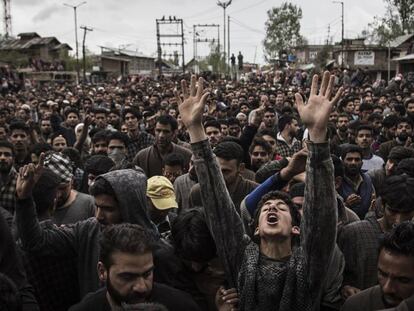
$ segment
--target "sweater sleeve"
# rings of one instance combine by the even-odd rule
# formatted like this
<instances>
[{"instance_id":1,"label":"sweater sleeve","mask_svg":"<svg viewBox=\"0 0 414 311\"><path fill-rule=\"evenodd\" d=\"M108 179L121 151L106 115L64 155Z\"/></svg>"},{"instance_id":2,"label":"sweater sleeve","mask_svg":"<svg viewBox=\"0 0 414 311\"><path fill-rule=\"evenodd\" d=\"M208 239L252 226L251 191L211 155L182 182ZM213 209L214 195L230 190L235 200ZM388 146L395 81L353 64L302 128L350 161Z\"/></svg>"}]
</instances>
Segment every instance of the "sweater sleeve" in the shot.
<instances>
[{"instance_id":1,"label":"sweater sleeve","mask_svg":"<svg viewBox=\"0 0 414 311\"><path fill-rule=\"evenodd\" d=\"M40 226L36 213L33 200L30 198L23 200L17 200L16 205L16 214L15 218L23 249L30 252L38 252L45 255L60 256L58 255L69 256L76 256L78 247L77 236L77 230L79 223L67 226L58 227L56 226Z\"/></svg>"},{"instance_id":2,"label":"sweater sleeve","mask_svg":"<svg viewBox=\"0 0 414 311\"><path fill-rule=\"evenodd\" d=\"M206 215L206 222L215 241L218 255L222 262L228 283L230 287L237 287L238 274L243 258L244 249L249 240L245 234L242 222L240 217L237 213L226 187L225 182L218 164L207 139L196 143L192 144L192 148L195 158L194 163L199 180L201 191L202 202Z\"/></svg>"},{"instance_id":3,"label":"sweater sleeve","mask_svg":"<svg viewBox=\"0 0 414 311\"><path fill-rule=\"evenodd\" d=\"M280 174L278 173L270 177L253 190L250 194L248 194L245 201L246 207L251 217L253 217L258 204L262 197L268 192L274 190L280 190L288 183L280 179Z\"/></svg>"},{"instance_id":4,"label":"sweater sleeve","mask_svg":"<svg viewBox=\"0 0 414 311\"><path fill-rule=\"evenodd\" d=\"M303 218L301 224L301 243L304 253L308 285L311 292L311 297L314 302L320 300L321 290L326 277L326 267L329 266L335 245L336 239L337 209L336 193L335 191L333 166L329 150L329 143L316 144L309 142L308 145L309 153L306 170L305 194L303 212Z\"/></svg>"}]
</instances>

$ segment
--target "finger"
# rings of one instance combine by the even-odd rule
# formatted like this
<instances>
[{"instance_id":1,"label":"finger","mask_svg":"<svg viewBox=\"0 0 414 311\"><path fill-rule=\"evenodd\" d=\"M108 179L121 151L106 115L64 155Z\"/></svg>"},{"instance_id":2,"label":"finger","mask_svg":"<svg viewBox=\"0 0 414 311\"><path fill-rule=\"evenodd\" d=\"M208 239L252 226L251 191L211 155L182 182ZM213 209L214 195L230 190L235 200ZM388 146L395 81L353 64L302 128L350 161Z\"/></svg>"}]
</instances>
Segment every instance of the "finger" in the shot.
<instances>
[{"instance_id":1,"label":"finger","mask_svg":"<svg viewBox=\"0 0 414 311\"><path fill-rule=\"evenodd\" d=\"M201 76L198 80L198 86L197 90L196 95L197 98L201 98L204 92L204 80Z\"/></svg>"},{"instance_id":2,"label":"finger","mask_svg":"<svg viewBox=\"0 0 414 311\"><path fill-rule=\"evenodd\" d=\"M319 93L319 95L324 96L325 96L326 90L328 86L329 82L329 78L330 76L329 71L325 71L323 75L321 86Z\"/></svg>"},{"instance_id":3,"label":"finger","mask_svg":"<svg viewBox=\"0 0 414 311\"><path fill-rule=\"evenodd\" d=\"M189 97L188 86L187 88L187 83L184 79L182 80L181 81L181 85L182 91L184 98L185 99L187 99Z\"/></svg>"},{"instance_id":4,"label":"finger","mask_svg":"<svg viewBox=\"0 0 414 311\"><path fill-rule=\"evenodd\" d=\"M194 75L191 76L190 91L190 96L196 96L197 89L196 88L196 76Z\"/></svg>"},{"instance_id":5,"label":"finger","mask_svg":"<svg viewBox=\"0 0 414 311\"><path fill-rule=\"evenodd\" d=\"M225 296L225 300L227 301L238 298L238 294L236 293L230 293L232 294L228 294Z\"/></svg>"},{"instance_id":6,"label":"finger","mask_svg":"<svg viewBox=\"0 0 414 311\"><path fill-rule=\"evenodd\" d=\"M209 92L205 93L204 93L201 98L200 100L200 104L201 103L203 107L205 106L208 98L210 94Z\"/></svg>"},{"instance_id":7,"label":"finger","mask_svg":"<svg viewBox=\"0 0 414 311\"><path fill-rule=\"evenodd\" d=\"M315 74L312 79L311 91L310 95L317 95L318 87L318 82L319 78L317 74Z\"/></svg>"},{"instance_id":8,"label":"finger","mask_svg":"<svg viewBox=\"0 0 414 311\"><path fill-rule=\"evenodd\" d=\"M326 89L325 97L329 99L328 100L330 99L333 91L335 78L332 74L332 76L330 78L327 90Z\"/></svg>"},{"instance_id":9,"label":"finger","mask_svg":"<svg viewBox=\"0 0 414 311\"><path fill-rule=\"evenodd\" d=\"M45 153L41 153L39 157L39 160L37 165L36 168L43 168L44 164L45 157Z\"/></svg>"},{"instance_id":10,"label":"finger","mask_svg":"<svg viewBox=\"0 0 414 311\"><path fill-rule=\"evenodd\" d=\"M331 102L332 105L337 105L335 104L339 101L339 97L340 98L342 94L344 89L342 88L344 87L340 87L340 88L337 92L334 98Z\"/></svg>"},{"instance_id":11,"label":"finger","mask_svg":"<svg viewBox=\"0 0 414 311\"><path fill-rule=\"evenodd\" d=\"M304 104L303 98L301 94L300 93L296 93L295 95L295 99L297 107L299 111L303 108Z\"/></svg>"},{"instance_id":12,"label":"finger","mask_svg":"<svg viewBox=\"0 0 414 311\"><path fill-rule=\"evenodd\" d=\"M182 102L182 100L180 96L178 91L176 90L174 90L175 99L176 99L178 105L180 105Z\"/></svg>"}]
</instances>

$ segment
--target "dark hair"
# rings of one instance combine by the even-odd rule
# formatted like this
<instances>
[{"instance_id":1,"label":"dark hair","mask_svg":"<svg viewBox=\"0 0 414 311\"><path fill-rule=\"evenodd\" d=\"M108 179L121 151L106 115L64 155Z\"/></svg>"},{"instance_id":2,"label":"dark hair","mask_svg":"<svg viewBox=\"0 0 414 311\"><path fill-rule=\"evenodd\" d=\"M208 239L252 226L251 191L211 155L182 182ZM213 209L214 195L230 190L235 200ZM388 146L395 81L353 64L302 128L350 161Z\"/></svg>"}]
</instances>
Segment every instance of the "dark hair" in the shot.
<instances>
[{"instance_id":1,"label":"dark hair","mask_svg":"<svg viewBox=\"0 0 414 311\"><path fill-rule=\"evenodd\" d=\"M105 141L107 144L109 141L107 136L111 134L107 132L109 131L104 130L100 130L94 134L91 139L92 143L95 144L100 141Z\"/></svg>"},{"instance_id":2,"label":"dark hair","mask_svg":"<svg viewBox=\"0 0 414 311\"><path fill-rule=\"evenodd\" d=\"M346 113L343 112L338 115L338 119L341 118L345 118L345 116L348 120L349 121L350 120L350 116Z\"/></svg>"},{"instance_id":3,"label":"dark hair","mask_svg":"<svg viewBox=\"0 0 414 311\"><path fill-rule=\"evenodd\" d=\"M206 129L208 127L212 127L216 128L220 131L221 131L221 127L220 122L219 122L215 120L209 120L204 123L204 128Z\"/></svg>"},{"instance_id":4,"label":"dark hair","mask_svg":"<svg viewBox=\"0 0 414 311\"><path fill-rule=\"evenodd\" d=\"M14 311L18 311L22 310L22 302L20 297L20 293L16 285L6 274L0 273L0 310Z\"/></svg>"},{"instance_id":5,"label":"dark hair","mask_svg":"<svg viewBox=\"0 0 414 311\"><path fill-rule=\"evenodd\" d=\"M341 153L341 159L344 160L347 154L350 153L356 153L354 152L361 154L361 160L363 156L363 152L361 148L362 147L356 146L358 145L349 144L349 145L344 147Z\"/></svg>"},{"instance_id":6,"label":"dark hair","mask_svg":"<svg viewBox=\"0 0 414 311\"><path fill-rule=\"evenodd\" d=\"M111 140L120 140L126 145L124 146L128 146L129 142L129 140L128 136L123 133L116 131L118 132L111 132L108 137L107 142L108 140L108 144Z\"/></svg>"},{"instance_id":7,"label":"dark hair","mask_svg":"<svg viewBox=\"0 0 414 311\"><path fill-rule=\"evenodd\" d=\"M106 109L102 107L96 107L93 109L93 113L95 114L99 114L102 113L106 115L110 114L108 113L110 112Z\"/></svg>"},{"instance_id":8,"label":"dark hair","mask_svg":"<svg viewBox=\"0 0 414 311\"><path fill-rule=\"evenodd\" d=\"M156 123L158 123L164 125L170 125L172 131L173 131L177 130L178 126L177 120L173 117L170 115L162 115L157 118Z\"/></svg>"},{"instance_id":9,"label":"dark hair","mask_svg":"<svg viewBox=\"0 0 414 311\"><path fill-rule=\"evenodd\" d=\"M388 128L388 129L394 126L396 126L399 118L395 115L389 115L384 118L382 123L383 127Z\"/></svg>"},{"instance_id":10,"label":"dark hair","mask_svg":"<svg viewBox=\"0 0 414 311\"><path fill-rule=\"evenodd\" d=\"M175 250L178 255L184 259L199 262L205 262L210 260L216 256L216 247L214 239L213 239L206 223L204 213L202 208L198 207L182 211L176 218L173 223L171 229L172 238Z\"/></svg>"},{"instance_id":11,"label":"dark hair","mask_svg":"<svg viewBox=\"0 0 414 311\"><path fill-rule=\"evenodd\" d=\"M305 183L303 182L298 182L291 186L289 190L289 194L291 198L298 197L304 197L305 189Z\"/></svg>"},{"instance_id":12,"label":"dark hair","mask_svg":"<svg viewBox=\"0 0 414 311\"><path fill-rule=\"evenodd\" d=\"M127 113L129 113L133 115L139 120L143 117L142 116L139 110L136 109L131 107L132 108L128 108L123 111L122 115L122 119L125 120L125 117Z\"/></svg>"},{"instance_id":13,"label":"dark hair","mask_svg":"<svg viewBox=\"0 0 414 311\"><path fill-rule=\"evenodd\" d=\"M238 143L231 141L222 141L215 147L213 151L216 156L223 159L228 160L226 161L233 160L237 160L237 164L239 164L243 162L244 154L243 149Z\"/></svg>"},{"instance_id":14,"label":"dark hair","mask_svg":"<svg viewBox=\"0 0 414 311\"><path fill-rule=\"evenodd\" d=\"M406 117L401 117L399 118L398 119L398 120L396 124L398 127L398 124L404 123L408 123L412 128L412 123L411 119L410 119Z\"/></svg>"},{"instance_id":15,"label":"dark hair","mask_svg":"<svg viewBox=\"0 0 414 311\"><path fill-rule=\"evenodd\" d=\"M49 211L52 211L54 206L54 202L58 185L60 184L61 178L49 168L44 167L42 173L38 181L35 185L33 191L33 199L35 203L38 216L42 216Z\"/></svg>"},{"instance_id":16,"label":"dark hair","mask_svg":"<svg viewBox=\"0 0 414 311\"><path fill-rule=\"evenodd\" d=\"M90 186L89 191L90 195L95 196L103 194L106 194L111 196L117 199L116 195L110 183L104 178L96 178L93 184L93 185Z\"/></svg>"},{"instance_id":17,"label":"dark hair","mask_svg":"<svg viewBox=\"0 0 414 311\"><path fill-rule=\"evenodd\" d=\"M298 210L288 194L280 191L270 191L263 196L257 205L257 208L254 215L254 219L252 225L252 232L254 232L258 226L261 209L265 203L269 200L274 199L279 199L283 201L289 208L290 213L292 220L292 226L300 226L301 216ZM294 244L299 241L295 240Z\"/></svg>"},{"instance_id":18,"label":"dark hair","mask_svg":"<svg viewBox=\"0 0 414 311\"><path fill-rule=\"evenodd\" d=\"M249 148L249 154L251 154L256 146L261 146L268 154L272 154L272 148L268 142L263 139L264 138L255 137L252 142Z\"/></svg>"},{"instance_id":19,"label":"dark hair","mask_svg":"<svg viewBox=\"0 0 414 311\"><path fill-rule=\"evenodd\" d=\"M109 172L110 170L115 164L109 157L102 155L93 155L85 161L84 167L85 173L92 174L96 176Z\"/></svg>"},{"instance_id":20,"label":"dark hair","mask_svg":"<svg viewBox=\"0 0 414 311\"><path fill-rule=\"evenodd\" d=\"M78 109L74 108L69 108L67 109L66 109L64 113L65 119L67 119L69 114L71 113L75 113L78 117L79 119L79 113Z\"/></svg>"},{"instance_id":21,"label":"dark hair","mask_svg":"<svg viewBox=\"0 0 414 311\"><path fill-rule=\"evenodd\" d=\"M25 132L28 136L30 133L30 129L24 122L20 121L14 121L13 123L12 121L9 127L9 134L11 135L14 130L21 130Z\"/></svg>"},{"instance_id":22,"label":"dark hair","mask_svg":"<svg viewBox=\"0 0 414 311\"><path fill-rule=\"evenodd\" d=\"M99 259L108 270L112 263L112 253L118 252L132 254L143 254L148 252L152 252L154 245L153 235L145 229L139 225L135 224L123 223L124 224L111 225L103 230L100 240L100 254Z\"/></svg>"},{"instance_id":23,"label":"dark hair","mask_svg":"<svg viewBox=\"0 0 414 311\"><path fill-rule=\"evenodd\" d=\"M357 134L360 133L358 132L362 130L366 130L370 131L371 135L373 134L373 129L371 125L367 124L363 124L359 125L359 126L357 130Z\"/></svg>"},{"instance_id":24,"label":"dark hair","mask_svg":"<svg viewBox=\"0 0 414 311\"><path fill-rule=\"evenodd\" d=\"M275 109L271 107L267 107L264 109L264 113L268 112L273 113L276 115Z\"/></svg>"},{"instance_id":25,"label":"dark hair","mask_svg":"<svg viewBox=\"0 0 414 311\"><path fill-rule=\"evenodd\" d=\"M399 175L394 175L386 177L382 191L380 194L383 202L390 206L392 210L405 211L414 211L414 204L413 206L414 199L414 179L405 174Z\"/></svg>"},{"instance_id":26,"label":"dark hair","mask_svg":"<svg viewBox=\"0 0 414 311\"><path fill-rule=\"evenodd\" d=\"M233 117L231 117L227 119L227 124L228 126L232 125L236 125L240 127L240 122L237 118Z\"/></svg>"},{"instance_id":27,"label":"dark hair","mask_svg":"<svg viewBox=\"0 0 414 311\"><path fill-rule=\"evenodd\" d=\"M368 121L371 122L373 122L375 120L381 120L382 122L383 118L382 115L381 115L377 113L373 113L368 117Z\"/></svg>"},{"instance_id":28,"label":"dark hair","mask_svg":"<svg viewBox=\"0 0 414 311\"><path fill-rule=\"evenodd\" d=\"M334 171L334 177L344 177L344 166L342 161L335 155L331 155L332 161L333 161Z\"/></svg>"},{"instance_id":29,"label":"dark hair","mask_svg":"<svg viewBox=\"0 0 414 311\"><path fill-rule=\"evenodd\" d=\"M53 141L58 137L61 137L65 139L66 143L69 141L67 140L66 136L61 133L57 132L54 132L50 137L51 144L53 145Z\"/></svg>"},{"instance_id":30,"label":"dark hair","mask_svg":"<svg viewBox=\"0 0 414 311\"><path fill-rule=\"evenodd\" d=\"M257 135L257 137L264 137L262 136L266 135L270 136L275 139L277 138L276 132L268 128L265 128L261 130L260 131Z\"/></svg>"},{"instance_id":31,"label":"dark hair","mask_svg":"<svg viewBox=\"0 0 414 311\"><path fill-rule=\"evenodd\" d=\"M11 151L13 158L15 154L15 152L14 147L12 143L6 140L0 140L0 147L9 148Z\"/></svg>"},{"instance_id":32,"label":"dark hair","mask_svg":"<svg viewBox=\"0 0 414 311\"><path fill-rule=\"evenodd\" d=\"M361 104L360 105L359 110L360 112L367 111L372 111L373 109L373 105L369 103L363 103Z\"/></svg>"},{"instance_id":33,"label":"dark hair","mask_svg":"<svg viewBox=\"0 0 414 311\"><path fill-rule=\"evenodd\" d=\"M389 232L385 233L383 237L380 242L380 250L384 249L392 253L401 255L406 256L414 257L414 223L410 221L405 221L396 226Z\"/></svg>"},{"instance_id":34,"label":"dark hair","mask_svg":"<svg viewBox=\"0 0 414 311\"><path fill-rule=\"evenodd\" d=\"M50 144L46 143L37 143L33 145L30 152L31 153L35 154L36 156L40 156L41 153L45 153L48 151L54 150Z\"/></svg>"},{"instance_id":35,"label":"dark hair","mask_svg":"<svg viewBox=\"0 0 414 311\"><path fill-rule=\"evenodd\" d=\"M296 119L293 116L285 114L280 117L278 121L278 128L279 132L282 132L285 128L285 127L291 123L293 119Z\"/></svg>"},{"instance_id":36,"label":"dark hair","mask_svg":"<svg viewBox=\"0 0 414 311\"><path fill-rule=\"evenodd\" d=\"M180 166L183 170L184 168L184 159L182 155L177 153L171 153L167 155L164 160L164 167L165 165L172 166Z\"/></svg>"}]
</instances>

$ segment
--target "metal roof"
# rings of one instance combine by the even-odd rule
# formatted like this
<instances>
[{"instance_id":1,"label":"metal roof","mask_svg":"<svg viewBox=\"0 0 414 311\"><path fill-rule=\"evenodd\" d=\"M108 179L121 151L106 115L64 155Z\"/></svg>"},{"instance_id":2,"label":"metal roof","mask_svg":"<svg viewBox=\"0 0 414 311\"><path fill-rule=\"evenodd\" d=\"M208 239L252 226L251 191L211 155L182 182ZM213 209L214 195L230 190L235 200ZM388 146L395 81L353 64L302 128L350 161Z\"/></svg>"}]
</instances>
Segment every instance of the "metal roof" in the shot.
<instances>
[{"instance_id":1,"label":"metal roof","mask_svg":"<svg viewBox=\"0 0 414 311\"><path fill-rule=\"evenodd\" d=\"M55 37L40 37L35 33L24 33L20 36L24 38L31 37L27 40L17 39L7 39L0 42L0 50L23 50L32 48L38 46L51 45L55 45L51 48L59 48L67 46L71 49L69 45L60 43Z\"/></svg>"},{"instance_id":2,"label":"metal roof","mask_svg":"<svg viewBox=\"0 0 414 311\"><path fill-rule=\"evenodd\" d=\"M403 43L411 38L414 34L405 34L407 35L403 35L396 38L392 41L390 43L390 47L392 48L396 48L403 44Z\"/></svg>"}]
</instances>

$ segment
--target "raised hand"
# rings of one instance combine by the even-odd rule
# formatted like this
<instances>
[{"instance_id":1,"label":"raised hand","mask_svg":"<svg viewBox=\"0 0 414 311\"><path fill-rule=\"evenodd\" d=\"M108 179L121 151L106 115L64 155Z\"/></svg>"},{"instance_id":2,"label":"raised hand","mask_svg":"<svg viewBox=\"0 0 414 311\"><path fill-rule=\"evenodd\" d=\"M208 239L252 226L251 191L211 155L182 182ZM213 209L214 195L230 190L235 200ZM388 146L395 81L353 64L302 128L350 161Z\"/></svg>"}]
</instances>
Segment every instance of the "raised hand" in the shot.
<instances>
[{"instance_id":1,"label":"raised hand","mask_svg":"<svg viewBox=\"0 0 414 311\"><path fill-rule=\"evenodd\" d=\"M16 183L16 194L18 199L24 199L29 198L32 194L33 189L35 185L41 176L43 171L43 167L44 159L45 155L42 153L39 158L39 162L36 166L32 163L25 166L19 169L19 171Z\"/></svg>"},{"instance_id":2,"label":"raised hand","mask_svg":"<svg viewBox=\"0 0 414 311\"><path fill-rule=\"evenodd\" d=\"M343 91L342 87L338 90L334 98L331 101L331 97L334 86L334 76L329 74L326 70L323 76L321 87L318 94L318 75L313 75L310 97L307 103L304 104L302 96L298 93L295 94L296 103L302 122L308 129L311 141L318 143L326 141L327 127L329 116L335 103L338 101Z\"/></svg>"},{"instance_id":3,"label":"raised hand","mask_svg":"<svg viewBox=\"0 0 414 311\"><path fill-rule=\"evenodd\" d=\"M190 86L190 90L188 90L187 84L185 80L182 80L181 83L183 94L183 101L176 90L175 95L178 104L178 108L181 118L181 120L187 129L190 135L191 142L195 142L206 139L203 128L202 123L203 115L209 93L204 91L204 78L199 78L198 83L198 87L196 87L196 76L192 74Z\"/></svg>"}]
</instances>

